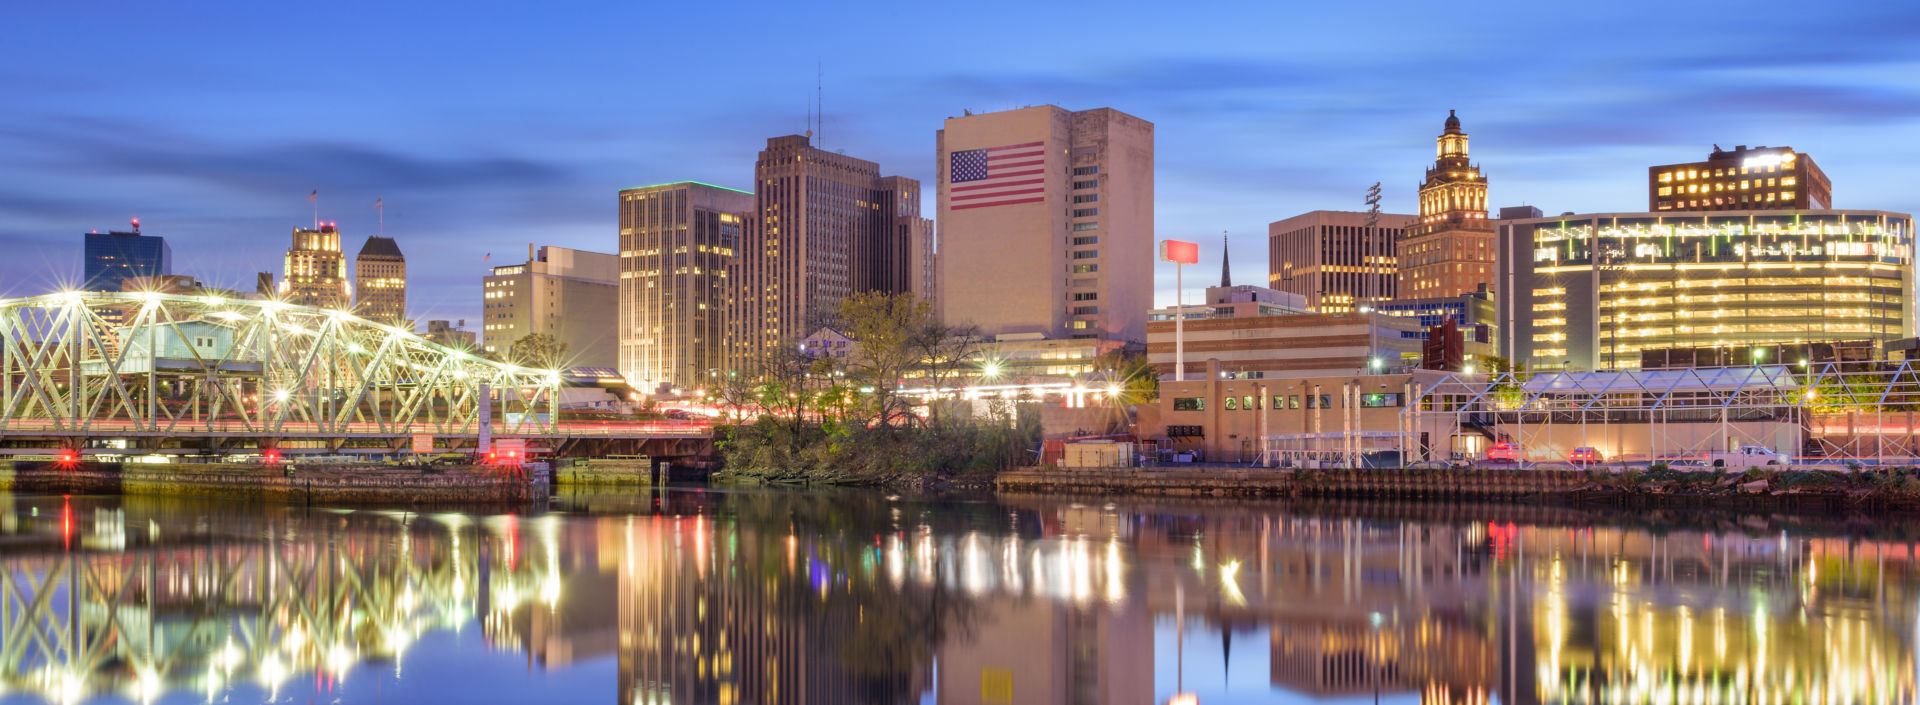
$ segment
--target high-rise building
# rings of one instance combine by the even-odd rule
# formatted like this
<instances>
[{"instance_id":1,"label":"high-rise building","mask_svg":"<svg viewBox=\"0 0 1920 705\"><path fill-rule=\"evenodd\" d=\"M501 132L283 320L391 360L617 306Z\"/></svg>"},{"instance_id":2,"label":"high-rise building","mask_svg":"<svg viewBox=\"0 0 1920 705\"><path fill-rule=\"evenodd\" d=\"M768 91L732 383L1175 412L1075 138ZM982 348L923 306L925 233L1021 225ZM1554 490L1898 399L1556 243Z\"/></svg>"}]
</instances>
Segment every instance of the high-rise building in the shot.
<instances>
[{"instance_id":1,"label":"high-rise building","mask_svg":"<svg viewBox=\"0 0 1920 705\"><path fill-rule=\"evenodd\" d=\"M566 348L566 366L615 367L617 362L617 333L619 258L615 255L530 244L527 263L494 267L483 280L483 341L485 353L506 357L513 343L529 335L544 334Z\"/></svg>"},{"instance_id":2,"label":"high-rise building","mask_svg":"<svg viewBox=\"0 0 1920 705\"><path fill-rule=\"evenodd\" d=\"M619 192L619 276L618 371L635 387L650 390L663 381L691 389L704 384L708 374L726 372L726 318L733 287L729 274L755 204L752 193L694 182L680 182L625 189Z\"/></svg>"},{"instance_id":3,"label":"high-rise building","mask_svg":"<svg viewBox=\"0 0 1920 705\"><path fill-rule=\"evenodd\" d=\"M1790 210L1831 209L1831 182L1810 156L1786 147L1748 147L1741 144L1729 152L1716 146L1706 161L1649 167L1649 211Z\"/></svg>"},{"instance_id":4,"label":"high-rise building","mask_svg":"<svg viewBox=\"0 0 1920 705\"><path fill-rule=\"evenodd\" d=\"M1457 296L1492 285L1495 271L1494 228L1487 218L1487 178L1468 157L1468 135L1462 131L1460 121L1451 110L1437 141L1437 157L1419 188L1419 213L1398 244L1398 297L1422 299Z\"/></svg>"},{"instance_id":5,"label":"high-rise building","mask_svg":"<svg viewBox=\"0 0 1920 705\"><path fill-rule=\"evenodd\" d=\"M465 321L461 320L456 323L448 320L427 320L426 330L422 337L432 342L445 346L463 350L475 350L478 339L476 333L464 329Z\"/></svg>"},{"instance_id":6,"label":"high-rise building","mask_svg":"<svg viewBox=\"0 0 1920 705\"><path fill-rule=\"evenodd\" d=\"M1696 213L1600 213L1502 221L1500 237L1513 250L1528 255L1503 259L1503 279L1512 280L1516 300L1500 307L1501 352L1530 369L1568 368L1581 369L1637 367L1644 351L1869 341L1871 347L1914 334L1914 218L1909 214L1858 210L1817 210Z\"/></svg>"},{"instance_id":7,"label":"high-rise building","mask_svg":"<svg viewBox=\"0 0 1920 705\"><path fill-rule=\"evenodd\" d=\"M1105 338L1144 343L1153 294L1154 208L1154 124L1110 108L1074 111L1049 105L946 119L937 136L936 172L940 247L939 299L944 320L950 325L975 324L988 336L1038 334L1053 338Z\"/></svg>"},{"instance_id":8,"label":"high-rise building","mask_svg":"<svg viewBox=\"0 0 1920 705\"><path fill-rule=\"evenodd\" d=\"M138 218L132 220L132 232L111 231L107 233L92 232L84 234L83 255L83 289L90 291L114 292L121 291L123 280L135 277L157 277L171 274L171 250L163 237L140 235Z\"/></svg>"},{"instance_id":9,"label":"high-rise building","mask_svg":"<svg viewBox=\"0 0 1920 705\"><path fill-rule=\"evenodd\" d=\"M901 177L881 177L878 164L813 147L806 135L771 138L755 164L754 218L748 222L747 241L737 252L733 305L728 342L729 369L750 369L778 346L796 343L814 330L832 323L842 300L853 293L867 291L922 293L931 289L924 276L932 271L929 226L919 215L918 181Z\"/></svg>"},{"instance_id":10,"label":"high-rise building","mask_svg":"<svg viewBox=\"0 0 1920 705\"><path fill-rule=\"evenodd\" d=\"M393 238L374 236L368 238L355 258L354 303L356 312L365 319L412 328L406 317L406 260Z\"/></svg>"},{"instance_id":11,"label":"high-rise building","mask_svg":"<svg viewBox=\"0 0 1920 705\"><path fill-rule=\"evenodd\" d=\"M351 293L339 231L334 223L322 223L316 229L293 228L291 245L286 254L283 272L278 288L279 297L288 303L331 309L346 309L350 303Z\"/></svg>"},{"instance_id":12,"label":"high-rise building","mask_svg":"<svg viewBox=\"0 0 1920 705\"><path fill-rule=\"evenodd\" d=\"M1396 245L1415 216L1400 214L1381 214L1374 226L1367 226L1367 213L1317 210L1269 224L1269 288L1305 297L1309 309L1325 313L1340 313L1354 310L1360 306L1396 298Z\"/></svg>"}]
</instances>

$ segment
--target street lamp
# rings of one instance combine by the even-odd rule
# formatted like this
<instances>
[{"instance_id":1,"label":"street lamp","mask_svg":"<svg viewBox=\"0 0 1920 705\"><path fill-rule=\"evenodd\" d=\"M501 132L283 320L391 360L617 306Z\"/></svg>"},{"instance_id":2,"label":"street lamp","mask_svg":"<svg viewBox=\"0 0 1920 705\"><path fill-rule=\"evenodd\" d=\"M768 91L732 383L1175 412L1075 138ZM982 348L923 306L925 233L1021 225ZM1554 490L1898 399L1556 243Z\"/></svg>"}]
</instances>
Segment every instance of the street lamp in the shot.
<instances>
[{"instance_id":1,"label":"street lamp","mask_svg":"<svg viewBox=\"0 0 1920 705\"><path fill-rule=\"evenodd\" d=\"M1001 366L999 362L995 361L989 361L984 363L981 370L983 377L990 379L996 379L1000 376L1001 370Z\"/></svg>"},{"instance_id":2,"label":"street lamp","mask_svg":"<svg viewBox=\"0 0 1920 705\"><path fill-rule=\"evenodd\" d=\"M1383 361L1377 357L1371 357L1369 360L1369 369L1375 372L1379 371L1383 364Z\"/></svg>"},{"instance_id":3,"label":"street lamp","mask_svg":"<svg viewBox=\"0 0 1920 705\"><path fill-rule=\"evenodd\" d=\"M1751 352L1754 364L1757 365L1763 361L1765 352L1763 348L1754 347Z\"/></svg>"}]
</instances>

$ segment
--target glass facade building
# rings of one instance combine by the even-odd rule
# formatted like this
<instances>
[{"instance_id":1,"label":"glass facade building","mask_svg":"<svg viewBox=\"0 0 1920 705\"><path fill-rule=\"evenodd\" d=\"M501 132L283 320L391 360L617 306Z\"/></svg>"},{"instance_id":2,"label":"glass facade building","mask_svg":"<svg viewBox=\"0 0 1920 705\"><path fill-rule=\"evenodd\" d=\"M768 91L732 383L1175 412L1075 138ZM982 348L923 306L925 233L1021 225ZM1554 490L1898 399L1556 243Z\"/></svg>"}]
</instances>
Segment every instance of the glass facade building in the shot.
<instances>
[{"instance_id":1,"label":"glass facade building","mask_svg":"<svg viewBox=\"0 0 1920 705\"><path fill-rule=\"evenodd\" d=\"M692 390L706 385L709 377L726 372L726 316L734 289L730 273L754 207L753 193L694 182L681 182L626 189L619 192L620 233L619 332L618 370L634 386L650 390L662 382Z\"/></svg>"},{"instance_id":2,"label":"glass facade building","mask_svg":"<svg viewBox=\"0 0 1920 705\"><path fill-rule=\"evenodd\" d=\"M135 222L136 232L85 233L84 238L83 288L88 291L121 292L123 280L139 277L158 277L172 274L170 248L162 237L140 235Z\"/></svg>"},{"instance_id":3,"label":"glass facade building","mask_svg":"<svg viewBox=\"0 0 1920 705\"><path fill-rule=\"evenodd\" d=\"M1642 350L1755 346L1811 342L1872 341L1875 345L1913 335L1913 217L1905 214L1857 209L1686 214L1626 213L1576 215L1502 222L1500 235L1515 296L1503 300L1504 350L1532 368L1617 368L1638 366Z\"/></svg>"}]
</instances>

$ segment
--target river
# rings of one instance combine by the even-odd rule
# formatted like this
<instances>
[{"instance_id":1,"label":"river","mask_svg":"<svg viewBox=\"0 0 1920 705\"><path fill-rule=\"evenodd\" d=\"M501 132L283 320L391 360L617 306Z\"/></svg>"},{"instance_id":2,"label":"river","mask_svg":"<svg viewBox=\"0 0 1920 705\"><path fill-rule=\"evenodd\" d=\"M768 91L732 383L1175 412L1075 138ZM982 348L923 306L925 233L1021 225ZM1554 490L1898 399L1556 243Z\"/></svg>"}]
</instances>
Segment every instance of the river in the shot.
<instances>
[{"instance_id":1,"label":"river","mask_svg":"<svg viewBox=\"0 0 1920 705\"><path fill-rule=\"evenodd\" d=\"M0 495L0 703L941 703L1557 703L1914 702L1920 522L1675 512L1629 514L1522 506L1352 503L1318 505L1134 498L1018 498L922 501L871 492L718 491L688 487L649 494L560 495L548 511L523 514L341 510L174 499Z\"/></svg>"}]
</instances>

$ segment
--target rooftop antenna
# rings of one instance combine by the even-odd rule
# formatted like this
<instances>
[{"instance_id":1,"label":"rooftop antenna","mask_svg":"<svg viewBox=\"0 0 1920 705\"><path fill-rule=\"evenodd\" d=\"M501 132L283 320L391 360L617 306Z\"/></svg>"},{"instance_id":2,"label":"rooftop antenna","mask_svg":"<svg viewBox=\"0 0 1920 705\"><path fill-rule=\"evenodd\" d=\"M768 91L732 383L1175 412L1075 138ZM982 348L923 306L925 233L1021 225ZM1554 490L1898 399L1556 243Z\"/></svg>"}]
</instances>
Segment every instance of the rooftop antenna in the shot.
<instances>
[{"instance_id":1,"label":"rooftop antenna","mask_svg":"<svg viewBox=\"0 0 1920 705\"><path fill-rule=\"evenodd\" d=\"M823 78L823 61L817 60L816 89L816 97L815 102L818 107L816 116L817 124L817 132L822 136L821 145L824 149L824 142L823 138L824 130Z\"/></svg>"},{"instance_id":2,"label":"rooftop antenna","mask_svg":"<svg viewBox=\"0 0 1920 705\"><path fill-rule=\"evenodd\" d=\"M807 109L804 128L803 131L810 143L814 133L812 128L814 119L812 98L810 96L807 101Z\"/></svg>"}]
</instances>

